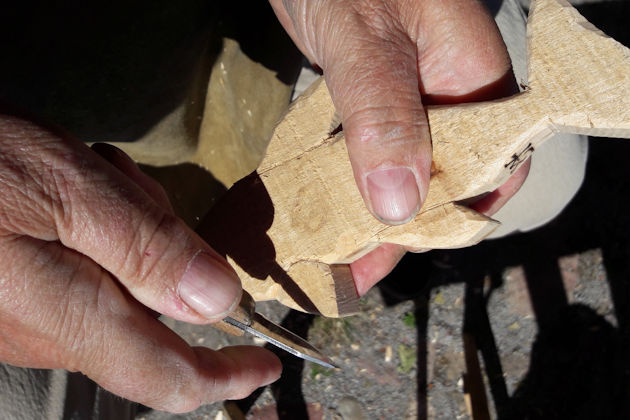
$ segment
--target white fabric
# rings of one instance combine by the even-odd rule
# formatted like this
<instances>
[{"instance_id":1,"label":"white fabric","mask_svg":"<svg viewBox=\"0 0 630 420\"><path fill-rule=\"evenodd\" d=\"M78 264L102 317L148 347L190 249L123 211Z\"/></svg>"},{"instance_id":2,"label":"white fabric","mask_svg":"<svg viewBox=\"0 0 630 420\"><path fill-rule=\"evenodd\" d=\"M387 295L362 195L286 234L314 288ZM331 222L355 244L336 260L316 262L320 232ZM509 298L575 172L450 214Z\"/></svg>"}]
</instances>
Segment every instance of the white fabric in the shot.
<instances>
[{"instance_id":1,"label":"white fabric","mask_svg":"<svg viewBox=\"0 0 630 420\"><path fill-rule=\"evenodd\" d=\"M535 150L532 156L532 163L529 176L521 188L509 202L492 217L503 223L489 238L498 238L517 231L525 232L545 224L557 216L566 206L582 184L584 178L588 148L588 140L586 136L560 133L545 142ZM489 7L497 12L495 18L508 49L510 55L515 76L518 82L527 82L526 35L526 18L517 1L489 2Z\"/></svg>"}]
</instances>

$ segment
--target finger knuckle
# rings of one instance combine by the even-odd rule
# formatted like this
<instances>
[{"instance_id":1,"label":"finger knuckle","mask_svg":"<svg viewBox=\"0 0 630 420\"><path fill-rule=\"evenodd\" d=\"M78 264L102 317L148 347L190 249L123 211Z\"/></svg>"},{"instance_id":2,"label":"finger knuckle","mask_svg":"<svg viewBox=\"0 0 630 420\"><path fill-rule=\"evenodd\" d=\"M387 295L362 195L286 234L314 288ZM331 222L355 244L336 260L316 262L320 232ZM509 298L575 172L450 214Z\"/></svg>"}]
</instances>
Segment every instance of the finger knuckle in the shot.
<instances>
[{"instance_id":1,"label":"finger knuckle","mask_svg":"<svg viewBox=\"0 0 630 420\"><path fill-rule=\"evenodd\" d=\"M421 140L428 137L428 126L423 115L409 118L409 114L413 114L413 111L402 110L398 113L390 107L372 107L351 115L344 127L347 127L347 139L359 148L382 147L393 148L417 143Z\"/></svg>"},{"instance_id":2,"label":"finger knuckle","mask_svg":"<svg viewBox=\"0 0 630 420\"><path fill-rule=\"evenodd\" d=\"M361 18L361 20L365 23L367 28L369 28L380 36L384 34L391 34L403 32L402 25L400 19L400 14L398 2L394 1L368 0L359 2L349 2L355 11Z\"/></svg>"},{"instance_id":3,"label":"finger knuckle","mask_svg":"<svg viewBox=\"0 0 630 420\"><path fill-rule=\"evenodd\" d=\"M170 376L174 380L173 388L169 388L170 394L164 398L159 399L159 408L176 413L184 413L192 411L204 404L213 403L221 398L208 398L208 389L213 389L213 386L208 387L208 379L204 378L198 367L194 368L190 368L176 367L177 372ZM220 369L219 372L213 372L212 383L219 381Z\"/></svg>"},{"instance_id":4,"label":"finger knuckle","mask_svg":"<svg viewBox=\"0 0 630 420\"><path fill-rule=\"evenodd\" d=\"M73 371L84 370L89 366L98 365L106 352L107 346L103 341L107 331L101 330L103 320L96 316L98 312L98 298L100 286L103 282L104 278L89 273L89 278L95 281L84 282L86 271L80 268L70 280L72 284L69 290L60 315L57 320L54 330L58 341L63 349L64 363L67 369Z\"/></svg>"},{"instance_id":5,"label":"finger knuckle","mask_svg":"<svg viewBox=\"0 0 630 420\"><path fill-rule=\"evenodd\" d=\"M53 241L57 238L54 227L53 215L60 206L59 196L57 192L57 185L49 175L50 170L46 165L38 161L38 157L30 156L26 151L18 155L0 143L0 229L6 232L25 234Z\"/></svg>"},{"instance_id":6,"label":"finger knuckle","mask_svg":"<svg viewBox=\"0 0 630 420\"><path fill-rule=\"evenodd\" d=\"M146 217L139 226L123 261L123 266L120 272L132 283L139 288L149 284L158 276L164 275L172 267L167 265L165 261L172 261L175 253L179 252L181 244L185 244L189 240L182 222L177 217L161 210L159 215Z\"/></svg>"}]
</instances>

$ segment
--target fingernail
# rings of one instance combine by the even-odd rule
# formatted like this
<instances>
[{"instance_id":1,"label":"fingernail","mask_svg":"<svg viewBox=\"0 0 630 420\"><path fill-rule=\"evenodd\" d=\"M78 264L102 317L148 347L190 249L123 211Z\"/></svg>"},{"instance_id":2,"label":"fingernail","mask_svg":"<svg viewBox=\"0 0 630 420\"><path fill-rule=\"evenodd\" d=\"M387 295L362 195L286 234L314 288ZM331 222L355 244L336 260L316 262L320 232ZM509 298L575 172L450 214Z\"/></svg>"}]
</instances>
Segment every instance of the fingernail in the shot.
<instances>
[{"instance_id":1,"label":"fingernail","mask_svg":"<svg viewBox=\"0 0 630 420\"><path fill-rule=\"evenodd\" d=\"M178 288L178 293L181 299L191 308L209 320L221 319L233 311L240 299L242 291L240 281L237 276L208 253L200 251L193 257L180 281Z\"/></svg>"},{"instance_id":2,"label":"fingernail","mask_svg":"<svg viewBox=\"0 0 630 420\"><path fill-rule=\"evenodd\" d=\"M421 203L419 191L413 172L409 168L403 167L398 167L371 172L367 177L367 183L369 196L373 211L379 219L386 223L393 224L401 224L407 222L416 215L420 207Z\"/></svg>"}]
</instances>

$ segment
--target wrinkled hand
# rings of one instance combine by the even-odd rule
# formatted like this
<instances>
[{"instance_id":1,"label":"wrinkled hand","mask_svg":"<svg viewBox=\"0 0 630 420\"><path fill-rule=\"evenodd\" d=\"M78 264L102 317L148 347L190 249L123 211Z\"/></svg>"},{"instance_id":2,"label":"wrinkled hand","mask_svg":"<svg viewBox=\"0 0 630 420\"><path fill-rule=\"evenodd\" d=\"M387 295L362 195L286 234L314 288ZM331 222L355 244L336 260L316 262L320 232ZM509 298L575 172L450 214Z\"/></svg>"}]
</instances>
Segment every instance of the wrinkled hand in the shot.
<instances>
[{"instance_id":1,"label":"wrinkled hand","mask_svg":"<svg viewBox=\"0 0 630 420\"><path fill-rule=\"evenodd\" d=\"M269 0L281 23L307 58L322 69L334 103L341 116L349 155L357 185L368 208L374 216L388 224L402 224L415 216L427 195L431 163L431 140L423 104L451 103L484 100L507 95L515 92L507 51L493 19L478 0ZM351 265L358 292L362 294L390 271L405 252L400 246L384 245ZM520 187L528 173L528 166L524 166L507 184L483 199L477 209L487 214L495 213Z\"/></svg>"},{"instance_id":2,"label":"wrinkled hand","mask_svg":"<svg viewBox=\"0 0 630 420\"><path fill-rule=\"evenodd\" d=\"M173 214L165 194L158 184L143 174L127 156L111 146L100 145L95 148L106 160L75 139L12 116L0 115L0 254L3 268L0 274L0 361L19 366L39 368L61 368L82 372L113 393L158 409L179 412L192 410L201 404L221 399L245 397L257 387L277 379L281 369L278 359L265 349L246 346L227 348L217 351L201 347L191 347L154 317L150 309L182 321L204 324L221 318L238 303L241 292L240 282L228 264Z\"/></svg>"}]
</instances>

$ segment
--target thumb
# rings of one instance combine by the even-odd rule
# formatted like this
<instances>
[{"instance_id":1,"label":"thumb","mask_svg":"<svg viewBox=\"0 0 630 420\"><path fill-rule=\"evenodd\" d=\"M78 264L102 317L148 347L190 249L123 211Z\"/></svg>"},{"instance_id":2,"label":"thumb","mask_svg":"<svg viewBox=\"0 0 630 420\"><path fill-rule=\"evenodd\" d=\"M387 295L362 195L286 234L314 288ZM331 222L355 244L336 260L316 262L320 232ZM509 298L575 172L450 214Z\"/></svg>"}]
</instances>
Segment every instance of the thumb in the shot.
<instances>
[{"instance_id":1,"label":"thumb","mask_svg":"<svg viewBox=\"0 0 630 420\"><path fill-rule=\"evenodd\" d=\"M81 197L90 196L88 200L74 199L71 206L64 207L64 223L58 224L60 239L64 245L77 250L90 257L117 278L135 298L147 306L163 314L183 321L201 323L222 319L233 310L240 300L241 290L240 280L229 264L167 208L155 201L137 184L95 156L89 156L96 161L91 165L95 171L105 176L96 192L91 184L92 175L74 177L72 188Z\"/></svg>"},{"instance_id":2,"label":"thumb","mask_svg":"<svg viewBox=\"0 0 630 420\"><path fill-rule=\"evenodd\" d=\"M166 210L168 214L175 214L170 202L165 191L159 183L141 171L134 161L121 150L108 144L102 143L97 143L90 147L118 169L131 180L133 181L155 201L160 207ZM183 298L191 308L195 309L206 318L213 319L222 318L225 311L219 311L219 315L214 314L214 307L208 307L207 299L203 295L210 285L196 284L197 275L188 275L185 279L191 278L193 282L180 282L178 291L180 298ZM210 262L211 266L206 271L209 276L213 261L225 266L225 261L212 252L211 253L216 258L211 258ZM232 277L228 282L228 286L233 286L234 281ZM193 263L188 264L189 269L195 270ZM228 266L228 274L233 274L231 267ZM228 307L227 312L234 308L231 303ZM230 303L229 299L228 301L218 302L220 304ZM216 291L213 291L213 296L216 296ZM221 275L221 270L218 275ZM203 272L201 277L204 277Z\"/></svg>"},{"instance_id":3,"label":"thumb","mask_svg":"<svg viewBox=\"0 0 630 420\"><path fill-rule=\"evenodd\" d=\"M427 196L432 153L427 119L421 101L418 72L417 47L408 34L402 21L393 12L398 6L384 2L345 2L293 0L289 1L270 0L280 21L305 55L322 68L334 104L341 116L349 155L358 189L371 213L386 224L403 224L415 216Z\"/></svg>"},{"instance_id":4,"label":"thumb","mask_svg":"<svg viewBox=\"0 0 630 420\"><path fill-rule=\"evenodd\" d=\"M78 140L66 135L61 136L27 121L14 118L9 121L20 137L29 139L29 159L22 159L23 172L40 185L28 187L39 191L29 194L33 202L26 209L42 208L38 215L50 219L45 223L55 227L55 237L36 231L32 224L15 233L29 235L40 239L51 240L57 239L64 245L89 257L115 277L137 300L154 310L173 318L188 322L203 323L223 318L238 304L242 291L239 279L229 264L178 218L148 195L141 187Z\"/></svg>"},{"instance_id":5,"label":"thumb","mask_svg":"<svg viewBox=\"0 0 630 420\"><path fill-rule=\"evenodd\" d=\"M417 60L417 47L408 36L401 36L403 28L396 29L390 25L377 32L372 28L384 26L369 20L368 14L358 14L353 6L344 20L344 31L335 32L335 39L331 36L320 40L326 47L318 50L322 56L319 60L334 103L341 116L349 155L357 185L369 210L380 220L389 224L403 224L416 215L426 197L428 190L432 153L429 129L420 94Z\"/></svg>"},{"instance_id":6,"label":"thumb","mask_svg":"<svg viewBox=\"0 0 630 420\"><path fill-rule=\"evenodd\" d=\"M426 197L428 190L432 152L429 129L419 90L414 46L404 40L399 44L393 44L379 37L356 39L356 45L347 47L353 51L351 60L339 61L331 69L324 68L324 74L334 102L341 115L349 155L357 185L369 210L380 220L389 224L402 224L415 217Z\"/></svg>"},{"instance_id":7,"label":"thumb","mask_svg":"<svg viewBox=\"0 0 630 420\"><path fill-rule=\"evenodd\" d=\"M298 46L311 62L317 63L322 69L334 104L342 119L349 156L358 188L369 210L381 221L391 224L403 224L415 216L427 195L431 162L431 147L429 130L420 95L416 45L407 34L403 24L393 11L398 7L384 2L380 6L374 2L311 2L304 0L270 0L280 21Z\"/></svg>"}]
</instances>

